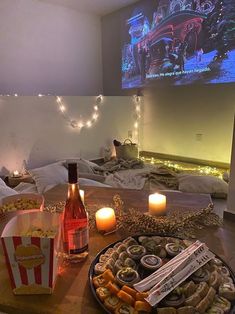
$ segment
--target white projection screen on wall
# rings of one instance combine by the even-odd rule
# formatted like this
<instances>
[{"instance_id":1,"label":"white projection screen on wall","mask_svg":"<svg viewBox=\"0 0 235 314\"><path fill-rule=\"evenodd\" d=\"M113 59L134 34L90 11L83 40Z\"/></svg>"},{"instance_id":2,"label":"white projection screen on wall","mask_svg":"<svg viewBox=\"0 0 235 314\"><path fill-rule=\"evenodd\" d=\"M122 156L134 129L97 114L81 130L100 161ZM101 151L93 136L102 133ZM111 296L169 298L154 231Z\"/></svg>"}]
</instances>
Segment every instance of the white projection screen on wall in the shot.
<instances>
[{"instance_id":1,"label":"white projection screen on wall","mask_svg":"<svg viewBox=\"0 0 235 314\"><path fill-rule=\"evenodd\" d=\"M144 0L136 3L135 7L127 8L122 17L122 89L143 87L154 84L167 85L207 84L224 83L230 83L235 82L235 0Z\"/></svg>"}]
</instances>

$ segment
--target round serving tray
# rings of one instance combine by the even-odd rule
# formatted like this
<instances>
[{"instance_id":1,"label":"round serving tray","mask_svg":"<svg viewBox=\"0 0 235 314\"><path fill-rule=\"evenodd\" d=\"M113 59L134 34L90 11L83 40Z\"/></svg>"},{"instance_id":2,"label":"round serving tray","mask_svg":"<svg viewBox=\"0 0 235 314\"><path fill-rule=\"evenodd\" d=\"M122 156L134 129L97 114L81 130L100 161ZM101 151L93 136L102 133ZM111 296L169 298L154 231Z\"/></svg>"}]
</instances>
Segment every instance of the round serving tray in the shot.
<instances>
[{"instance_id":1,"label":"round serving tray","mask_svg":"<svg viewBox=\"0 0 235 314\"><path fill-rule=\"evenodd\" d=\"M123 239L116 241L107 246L98 253L95 258L92 262L90 266L88 275L89 277L89 282L90 288L94 297L99 304L102 309L103 309L104 313L113 314L113 313L108 310L97 296L95 288L93 284L93 280L92 280L95 275L94 270L95 266L99 261L99 259L100 255L104 254L108 249L113 247L116 243L121 242L126 239L124 237ZM133 238L137 240L141 236L154 236L171 237L178 238L182 240L182 238L177 237L169 235L151 234L142 234L140 235L132 236ZM235 274L229 265L221 258L216 254L212 251L218 259L220 259L223 263L229 270L234 283L235 283ZM232 303L232 306L230 311L229 314L235 314L235 301L230 303Z\"/></svg>"}]
</instances>

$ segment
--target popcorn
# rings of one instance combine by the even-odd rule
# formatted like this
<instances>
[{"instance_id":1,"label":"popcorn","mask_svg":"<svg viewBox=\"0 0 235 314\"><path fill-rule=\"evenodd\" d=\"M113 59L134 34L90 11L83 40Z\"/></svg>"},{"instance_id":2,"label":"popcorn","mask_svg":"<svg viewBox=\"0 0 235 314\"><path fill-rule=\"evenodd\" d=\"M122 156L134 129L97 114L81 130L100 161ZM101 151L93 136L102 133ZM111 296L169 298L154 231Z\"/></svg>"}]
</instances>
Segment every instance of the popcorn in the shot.
<instances>
[{"instance_id":1,"label":"popcorn","mask_svg":"<svg viewBox=\"0 0 235 314\"><path fill-rule=\"evenodd\" d=\"M21 233L21 236L32 237L50 238L54 238L56 234L56 231L52 229L44 230L40 228L35 227L31 227L28 231L24 232Z\"/></svg>"}]
</instances>

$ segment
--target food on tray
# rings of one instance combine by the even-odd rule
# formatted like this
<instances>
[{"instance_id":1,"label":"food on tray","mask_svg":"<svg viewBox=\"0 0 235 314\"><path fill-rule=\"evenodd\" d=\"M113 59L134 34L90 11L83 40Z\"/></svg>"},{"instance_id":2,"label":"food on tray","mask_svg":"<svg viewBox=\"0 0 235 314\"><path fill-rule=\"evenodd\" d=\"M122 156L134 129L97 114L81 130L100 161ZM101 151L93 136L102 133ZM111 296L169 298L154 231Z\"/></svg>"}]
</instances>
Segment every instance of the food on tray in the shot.
<instances>
[{"instance_id":1,"label":"food on tray","mask_svg":"<svg viewBox=\"0 0 235 314\"><path fill-rule=\"evenodd\" d=\"M197 287L195 283L192 281L188 281L190 282L185 282L187 283L183 284L183 288L182 286L184 293L184 294L186 297L190 297L195 291ZM209 287L208 288L209 290Z\"/></svg>"},{"instance_id":2,"label":"food on tray","mask_svg":"<svg viewBox=\"0 0 235 314\"><path fill-rule=\"evenodd\" d=\"M117 296L113 295L112 295L108 297L107 297L104 302L104 304L108 310L112 311L113 313L115 310L121 302L119 298Z\"/></svg>"},{"instance_id":3,"label":"food on tray","mask_svg":"<svg viewBox=\"0 0 235 314\"><path fill-rule=\"evenodd\" d=\"M25 198L21 198L17 199L16 200L5 204L1 206L0 207L0 212L11 212L19 210L39 209L40 209L41 205L41 202L38 200L27 198L23 197Z\"/></svg>"},{"instance_id":4,"label":"food on tray","mask_svg":"<svg viewBox=\"0 0 235 314\"><path fill-rule=\"evenodd\" d=\"M171 237L149 236L141 236L137 238L130 237L108 249L102 253L94 267L94 271L93 284L96 289L97 296L103 303L105 308L112 313L119 314L140 314L144 313L173 314L221 314L229 313L231 306L231 302L235 300L235 286L229 270L220 259L215 257L209 250L206 245L197 240L194 244L190 241L177 239ZM156 303L156 307L151 303Z\"/></svg>"},{"instance_id":5,"label":"food on tray","mask_svg":"<svg viewBox=\"0 0 235 314\"><path fill-rule=\"evenodd\" d=\"M124 303L120 303L115 310L115 314L138 314L132 306L128 304Z\"/></svg>"},{"instance_id":6,"label":"food on tray","mask_svg":"<svg viewBox=\"0 0 235 314\"><path fill-rule=\"evenodd\" d=\"M127 252L129 255L133 260L137 260L142 259L140 258L146 254L146 250L144 246L138 245L133 245L127 248Z\"/></svg>"},{"instance_id":7,"label":"food on tray","mask_svg":"<svg viewBox=\"0 0 235 314\"><path fill-rule=\"evenodd\" d=\"M150 313L152 309L150 305L145 301L136 301L135 304L135 308L134 306L135 310L136 310L140 312L143 312Z\"/></svg>"},{"instance_id":8,"label":"food on tray","mask_svg":"<svg viewBox=\"0 0 235 314\"><path fill-rule=\"evenodd\" d=\"M44 263L45 261L45 257L39 247L35 245L30 244L28 245L18 245L15 251L15 259L18 264L27 269L31 269L40 265Z\"/></svg>"},{"instance_id":9,"label":"food on tray","mask_svg":"<svg viewBox=\"0 0 235 314\"><path fill-rule=\"evenodd\" d=\"M161 258L157 257L159 256L151 255L146 255L142 257L140 263L141 261L141 265L147 270L148 270L152 271L157 269L161 267L163 263Z\"/></svg>"},{"instance_id":10,"label":"food on tray","mask_svg":"<svg viewBox=\"0 0 235 314\"><path fill-rule=\"evenodd\" d=\"M52 229L43 230L43 229L36 227L32 227L29 229L25 232L25 231L21 233L21 236L30 237L39 237L50 238L54 238L56 235L57 231Z\"/></svg>"},{"instance_id":11,"label":"food on tray","mask_svg":"<svg viewBox=\"0 0 235 314\"><path fill-rule=\"evenodd\" d=\"M135 299L136 299L136 295L137 291L136 290L131 288L132 287L127 286L123 286L122 289L124 291L130 295Z\"/></svg>"},{"instance_id":12,"label":"food on tray","mask_svg":"<svg viewBox=\"0 0 235 314\"><path fill-rule=\"evenodd\" d=\"M164 302L167 307L179 307L184 304L185 298L184 294L182 293L182 289L180 288L176 288L165 298Z\"/></svg>"},{"instance_id":13,"label":"food on tray","mask_svg":"<svg viewBox=\"0 0 235 314\"><path fill-rule=\"evenodd\" d=\"M120 290L117 295L121 301L122 301L130 305L134 305L135 299L129 294L123 290Z\"/></svg>"},{"instance_id":14,"label":"food on tray","mask_svg":"<svg viewBox=\"0 0 235 314\"><path fill-rule=\"evenodd\" d=\"M210 276L210 274L208 270L204 268L200 268L199 270L195 272L192 276L192 279L195 283L206 282L209 280Z\"/></svg>"},{"instance_id":15,"label":"food on tray","mask_svg":"<svg viewBox=\"0 0 235 314\"><path fill-rule=\"evenodd\" d=\"M128 267L120 269L116 275L116 280L121 286L125 285L132 286L139 281L140 278L138 272L132 268Z\"/></svg>"},{"instance_id":16,"label":"food on tray","mask_svg":"<svg viewBox=\"0 0 235 314\"><path fill-rule=\"evenodd\" d=\"M109 281L107 285L106 286L109 290L111 294L116 295L117 295L120 290L119 286L117 284L110 281Z\"/></svg>"},{"instance_id":17,"label":"food on tray","mask_svg":"<svg viewBox=\"0 0 235 314\"><path fill-rule=\"evenodd\" d=\"M96 289L96 290L97 295L101 301L104 301L107 297L111 296L111 293L109 288L105 287L100 287Z\"/></svg>"},{"instance_id":18,"label":"food on tray","mask_svg":"<svg viewBox=\"0 0 235 314\"><path fill-rule=\"evenodd\" d=\"M174 243L169 243L167 244L166 244L165 248L167 252L170 256L175 256L177 255L184 250L184 247L181 245Z\"/></svg>"},{"instance_id":19,"label":"food on tray","mask_svg":"<svg viewBox=\"0 0 235 314\"><path fill-rule=\"evenodd\" d=\"M219 295L226 298L226 299L231 300L231 301L235 299L235 287L233 283L223 283L219 288Z\"/></svg>"}]
</instances>

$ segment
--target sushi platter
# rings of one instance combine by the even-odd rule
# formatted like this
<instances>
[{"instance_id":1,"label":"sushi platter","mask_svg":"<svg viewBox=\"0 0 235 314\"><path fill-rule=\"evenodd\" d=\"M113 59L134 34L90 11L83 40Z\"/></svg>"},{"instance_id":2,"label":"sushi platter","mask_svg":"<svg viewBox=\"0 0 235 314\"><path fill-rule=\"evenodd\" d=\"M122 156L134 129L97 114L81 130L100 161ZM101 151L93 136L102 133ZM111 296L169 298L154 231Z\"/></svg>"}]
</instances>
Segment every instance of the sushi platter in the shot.
<instances>
[{"instance_id":1,"label":"sushi platter","mask_svg":"<svg viewBox=\"0 0 235 314\"><path fill-rule=\"evenodd\" d=\"M156 235L141 235L128 238L110 245L101 251L92 262L89 273L90 287L95 298L105 313L124 314L143 314L147 313L166 314L201 314L205 313L212 314L235 313L235 278L233 273L226 263L210 251L206 244L196 241L185 240L174 237L164 237Z\"/></svg>"}]
</instances>

